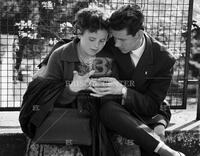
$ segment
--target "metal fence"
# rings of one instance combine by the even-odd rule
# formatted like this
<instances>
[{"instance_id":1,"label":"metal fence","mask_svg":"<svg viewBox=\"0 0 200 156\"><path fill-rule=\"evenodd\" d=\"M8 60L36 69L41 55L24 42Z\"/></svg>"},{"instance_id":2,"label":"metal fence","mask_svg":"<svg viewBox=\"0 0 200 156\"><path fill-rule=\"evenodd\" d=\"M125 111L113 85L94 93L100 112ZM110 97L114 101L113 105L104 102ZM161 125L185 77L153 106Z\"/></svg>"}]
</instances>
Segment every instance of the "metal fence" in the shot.
<instances>
[{"instance_id":1,"label":"metal fence","mask_svg":"<svg viewBox=\"0 0 200 156\"><path fill-rule=\"evenodd\" d=\"M1 18L0 23L0 110L19 110L23 96L28 84L32 79L33 74L37 71L37 66L50 50L56 42L62 38L68 38L72 37L71 24L75 14L79 9L95 3L100 6L111 12L122 5L136 3L136 0L101 0L97 1L91 0L82 1L46 0L8 0L5 2L1 0L0 5L1 9L0 14ZM147 32L167 46L173 54L178 58L174 70L174 74L167 98L170 103L172 108L186 108L187 95L186 92L188 81L188 65L190 46L190 41L192 17L192 12L193 0L137 0L137 4L141 6L145 16L145 26ZM186 31L186 41L181 34Z\"/></svg>"}]
</instances>

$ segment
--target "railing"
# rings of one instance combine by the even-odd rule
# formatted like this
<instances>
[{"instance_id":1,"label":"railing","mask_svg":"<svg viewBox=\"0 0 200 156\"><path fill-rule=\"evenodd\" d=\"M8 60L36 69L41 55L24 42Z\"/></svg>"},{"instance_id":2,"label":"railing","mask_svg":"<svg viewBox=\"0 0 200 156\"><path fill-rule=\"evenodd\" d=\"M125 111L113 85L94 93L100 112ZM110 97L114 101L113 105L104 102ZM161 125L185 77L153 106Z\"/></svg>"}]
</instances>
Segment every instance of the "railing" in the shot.
<instances>
[{"instance_id":1,"label":"railing","mask_svg":"<svg viewBox=\"0 0 200 156\"><path fill-rule=\"evenodd\" d=\"M198 97L197 110L197 115L196 119L199 120L200 120L200 79L198 82Z\"/></svg>"},{"instance_id":2,"label":"railing","mask_svg":"<svg viewBox=\"0 0 200 156\"><path fill-rule=\"evenodd\" d=\"M53 46L54 42L63 37L70 37L70 23L72 19L72 15L73 11L82 5L87 6L89 2L87 1L76 6L75 1L70 2L66 1L59 1L59 2L52 0L46 1L33 0L28 5L26 0L19 1L21 2L13 0L19 9L26 8L22 11L18 10L11 11L9 10L4 10L0 11L1 20L0 21L0 44L1 48L0 71L0 111L5 111L19 110L23 95L26 89L27 85L31 80L32 76L37 69L37 66ZM184 0L158 0L152 1L138 0L137 3L141 6L146 17L145 20L146 31L169 48L177 58L177 62L174 68L174 75L172 84L169 90L168 97L172 109L185 109L187 101L188 69L188 65L190 49L190 40L191 32L193 0L186 1ZM131 2L127 0L119 0L116 2L113 0L109 0L101 4L106 10L116 10L120 5L135 3L136 1ZM187 40L183 40L182 31L187 31ZM29 38L21 36L24 32L27 35L29 31ZM66 9L64 13L58 8ZM12 8L12 6L6 6L7 9ZM41 6L42 10L36 10ZM64 19L70 19L67 21L61 21ZM184 80L182 84L178 83L182 80ZM6 2L1 5L8 5ZM71 10L71 12L67 12L66 10ZM36 38L35 39L36 35L41 36ZM14 19L10 17L14 15ZM37 18L38 15L41 18ZM37 23L43 23L40 25Z\"/></svg>"}]
</instances>

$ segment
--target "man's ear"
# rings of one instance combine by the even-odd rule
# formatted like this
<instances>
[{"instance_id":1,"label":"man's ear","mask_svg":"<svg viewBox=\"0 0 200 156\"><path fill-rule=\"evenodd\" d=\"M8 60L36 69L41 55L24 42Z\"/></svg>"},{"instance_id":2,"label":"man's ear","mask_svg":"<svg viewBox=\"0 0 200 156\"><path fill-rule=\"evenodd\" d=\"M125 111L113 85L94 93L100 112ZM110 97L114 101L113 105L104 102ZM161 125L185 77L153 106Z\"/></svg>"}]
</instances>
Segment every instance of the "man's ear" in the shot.
<instances>
[{"instance_id":1,"label":"man's ear","mask_svg":"<svg viewBox=\"0 0 200 156\"><path fill-rule=\"evenodd\" d=\"M142 38L144 34L142 30L140 30L135 34L139 36L136 37L141 38Z\"/></svg>"}]
</instances>

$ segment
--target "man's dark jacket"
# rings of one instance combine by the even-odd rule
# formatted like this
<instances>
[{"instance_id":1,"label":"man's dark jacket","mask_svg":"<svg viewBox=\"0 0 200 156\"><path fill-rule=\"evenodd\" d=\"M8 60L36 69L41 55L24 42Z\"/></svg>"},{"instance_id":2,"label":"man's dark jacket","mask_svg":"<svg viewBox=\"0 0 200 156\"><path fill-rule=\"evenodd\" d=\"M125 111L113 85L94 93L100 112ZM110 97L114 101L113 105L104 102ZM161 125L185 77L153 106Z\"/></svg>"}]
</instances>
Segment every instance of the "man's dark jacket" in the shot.
<instances>
[{"instance_id":1,"label":"man's dark jacket","mask_svg":"<svg viewBox=\"0 0 200 156\"><path fill-rule=\"evenodd\" d=\"M119 79L123 82L129 82L126 86L128 87L127 94L127 98L125 99L125 103L124 107L131 113L135 114L136 113L141 117L149 124L147 120L151 122L157 123L161 122L164 116L167 125L170 120L171 115L169 107L164 100L166 97L169 86L172 78L173 70L173 66L175 62L175 58L161 43L157 41L147 34L144 34L146 43L145 45L145 49L136 67L133 66L131 58L129 53L123 54L119 49L114 46L114 40L110 40L107 45L106 45L110 52L112 52L117 65L118 65L119 75ZM152 117L154 121L151 120Z\"/></svg>"},{"instance_id":2,"label":"man's dark jacket","mask_svg":"<svg viewBox=\"0 0 200 156\"><path fill-rule=\"evenodd\" d=\"M31 82L30 82L26 91L23 97L23 99L20 113L19 117L19 121L23 132L28 136L31 138L33 138L35 132L35 128L40 126L41 124L49 113L53 110L54 104L57 99L59 96L63 91L65 87L65 82L58 81L41 78L38 77Z\"/></svg>"}]
</instances>

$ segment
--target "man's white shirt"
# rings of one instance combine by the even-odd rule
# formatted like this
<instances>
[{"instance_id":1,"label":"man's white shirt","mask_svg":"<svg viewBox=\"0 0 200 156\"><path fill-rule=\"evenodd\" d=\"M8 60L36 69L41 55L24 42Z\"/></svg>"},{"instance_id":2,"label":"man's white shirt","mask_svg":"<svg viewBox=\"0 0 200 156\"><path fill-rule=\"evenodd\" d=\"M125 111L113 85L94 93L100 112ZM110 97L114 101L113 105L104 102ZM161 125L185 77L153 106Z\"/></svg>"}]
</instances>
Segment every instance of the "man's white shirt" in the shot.
<instances>
[{"instance_id":1,"label":"man's white shirt","mask_svg":"<svg viewBox=\"0 0 200 156\"><path fill-rule=\"evenodd\" d=\"M131 59L135 66L136 67L139 61L139 60L141 57L145 49L145 44L146 40L145 42L145 37L143 37L143 42L141 46L137 49L136 50L132 50L130 53Z\"/></svg>"}]
</instances>

